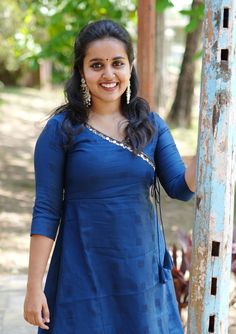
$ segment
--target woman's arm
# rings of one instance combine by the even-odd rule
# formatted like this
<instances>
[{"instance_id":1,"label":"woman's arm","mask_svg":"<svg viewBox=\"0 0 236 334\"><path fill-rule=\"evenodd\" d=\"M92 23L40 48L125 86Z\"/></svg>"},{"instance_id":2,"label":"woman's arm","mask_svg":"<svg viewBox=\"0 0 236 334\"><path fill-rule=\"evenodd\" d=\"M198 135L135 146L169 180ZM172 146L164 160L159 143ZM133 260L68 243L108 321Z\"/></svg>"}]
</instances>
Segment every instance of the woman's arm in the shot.
<instances>
[{"instance_id":1,"label":"woman's arm","mask_svg":"<svg viewBox=\"0 0 236 334\"><path fill-rule=\"evenodd\" d=\"M51 239L47 237L39 235L32 235L30 243L29 268L28 266L28 279L27 288L34 287L38 287L42 288L42 283L47 264L51 251L54 241Z\"/></svg>"},{"instance_id":2,"label":"woman's arm","mask_svg":"<svg viewBox=\"0 0 236 334\"><path fill-rule=\"evenodd\" d=\"M36 193L31 228L31 237L29 259L28 280L24 308L24 317L26 321L43 329L50 329L45 323L49 321L49 311L46 296L43 291L42 283L49 256L54 242L61 219L63 206L63 202L65 159L65 152L63 146L63 138L61 128L60 115L56 119L50 119L38 139L35 148L34 156L35 176L35 183Z\"/></svg>"},{"instance_id":3,"label":"woman's arm","mask_svg":"<svg viewBox=\"0 0 236 334\"><path fill-rule=\"evenodd\" d=\"M195 192L195 188L196 188L195 184L196 170L196 156L194 156L190 163L187 167L185 171L185 180L189 188L192 192Z\"/></svg>"},{"instance_id":4,"label":"woman's arm","mask_svg":"<svg viewBox=\"0 0 236 334\"><path fill-rule=\"evenodd\" d=\"M50 316L46 298L43 292L43 278L54 241L47 237L39 235L32 235L30 245L30 250L28 272L28 278L25 301L24 306L24 316L25 320L33 325L41 327L43 329L50 329L45 323L50 323Z\"/></svg>"},{"instance_id":5,"label":"woman's arm","mask_svg":"<svg viewBox=\"0 0 236 334\"><path fill-rule=\"evenodd\" d=\"M167 193L170 197L185 201L189 200L193 196L194 170L194 163L192 162L187 170L176 146L175 142L167 125L163 119L155 113L153 113L154 120L157 128L158 134L157 142L154 155L157 173L158 176L163 187Z\"/></svg>"}]
</instances>

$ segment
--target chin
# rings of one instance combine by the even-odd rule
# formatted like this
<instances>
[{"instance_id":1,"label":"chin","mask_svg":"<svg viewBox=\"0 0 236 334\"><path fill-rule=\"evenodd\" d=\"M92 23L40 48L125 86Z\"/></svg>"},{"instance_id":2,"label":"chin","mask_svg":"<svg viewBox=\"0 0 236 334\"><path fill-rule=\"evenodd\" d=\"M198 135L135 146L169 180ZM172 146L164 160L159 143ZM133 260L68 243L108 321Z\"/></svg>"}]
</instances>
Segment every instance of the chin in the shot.
<instances>
[{"instance_id":1,"label":"chin","mask_svg":"<svg viewBox=\"0 0 236 334\"><path fill-rule=\"evenodd\" d=\"M106 97L100 98L100 101L107 102L105 103L120 101L121 99L121 95L117 96L113 96L115 97L109 96L111 97Z\"/></svg>"}]
</instances>

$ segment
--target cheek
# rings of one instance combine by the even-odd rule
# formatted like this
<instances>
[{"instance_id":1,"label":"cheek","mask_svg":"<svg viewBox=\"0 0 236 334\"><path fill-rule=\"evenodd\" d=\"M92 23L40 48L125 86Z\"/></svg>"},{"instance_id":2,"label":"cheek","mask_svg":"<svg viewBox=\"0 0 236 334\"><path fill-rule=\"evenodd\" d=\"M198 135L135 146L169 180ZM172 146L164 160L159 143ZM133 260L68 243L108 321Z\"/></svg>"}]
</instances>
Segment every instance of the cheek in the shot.
<instances>
[{"instance_id":1,"label":"cheek","mask_svg":"<svg viewBox=\"0 0 236 334\"><path fill-rule=\"evenodd\" d=\"M120 78L123 82L128 83L130 78L130 74L132 73L128 72L126 71L128 70L125 70L120 73Z\"/></svg>"},{"instance_id":2,"label":"cheek","mask_svg":"<svg viewBox=\"0 0 236 334\"><path fill-rule=\"evenodd\" d=\"M87 83L87 85L92 85L96 84L97 80L98 82L99 76L96 72L92 71L94 72L90 71L88 71L83 75L85 75L85 79Z\"/></svg>"}]
</instances>

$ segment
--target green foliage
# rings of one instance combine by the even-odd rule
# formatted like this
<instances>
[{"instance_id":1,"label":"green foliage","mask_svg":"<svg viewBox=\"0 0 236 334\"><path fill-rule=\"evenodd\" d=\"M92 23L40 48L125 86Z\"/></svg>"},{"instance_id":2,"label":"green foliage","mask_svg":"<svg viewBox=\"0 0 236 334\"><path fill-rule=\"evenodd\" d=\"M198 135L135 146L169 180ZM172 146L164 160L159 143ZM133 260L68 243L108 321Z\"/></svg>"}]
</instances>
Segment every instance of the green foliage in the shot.
<instances>
[{"instance_id":1,"label":"green foliage","mask_svg":"<svg viewBox=\"0 0 236 334\"><path fill-rule=\"evenodd\" d=\"M34 55L36 59L40 59L44 58L51 59L56 69L64 67L68 70L71 64L74 39L80 29L86 24L93 21L104 18L110 18L124 24L134 16L134 10L124 10L127 9L121 3L107 0L101 0L97 1L91 0L83 1L73 0L55 1L50 1L50 5L44 5L40 7L38 6L34 8L34 14L37 15L38 8L41 8L41 12L45 13L40 19L39 25L44 27L44 28L47 33L47 37L43 44L40 52Z\"/></svg>"},{"instance_id":2,"label":"green foliage","mask_svg":"<svg viewBox=\"0 0 236 334\"><path fill-rule=\"evenodd\" d=\"M126 0L118 1L114 0L58 0L1 0L0 5L0 43L5 46L0 51L0 63L9 70L17 70L25 66L36 70L41 59L49 59L53 62L54 72L59 80L68 75L72 62L73 45L75 37L81 28L86 24L95 20L106 18L112 19L124 25L136 22L136 0ZM4 20L4 16L9 19Z\"/></svg>"},{"instance_id":3,"label":"green foliage","mask_svg":"<svg viewBox=\"0 0 236 334\"><path fill-rule=\"evenodd\" d=\"M198 50L200 51L197 51L194 55L192 59L193 59L193 61L197 60L201 58L202 58L203 54L203 50Z\"/></svg>"},{"instance_id":4,"label":"green foliage","mask_svg":"<svg viewBox=\"0 0 236 334\"><path fill-rule=\"evenodd\" d=\"M17 52L15 46L16 42L14 32L15 34L15 29L20 27L21 23L21 13L15 1L11 1L1 0L0 5L0 46L1 44L0 53L0 63L3 64L8 71L13 71L17 70L18 66L15 56L16 57Z\"/></svg>"},{"instance_id":5,"label":"green foliage","mask_svg":"<svg viewBox=\"0 0 236 334\"><path fill-rule=\"evenodd\" d=\"M54 80L58 82L67 77L71 69L74 39L81 28L86 24L93 21L104 18L109 18L118 22L131 29L135 41L137 39L135 26L137 22L137 0L44 0L0 0L0 66L10 72L33 70L38 68L40 60L45 59L51 59L53 66ZM198 22L203 19L204 7L202 3L192 10L182 10L181 14L189 16L190 20L186 28L187 31L193 31L196 27ZM171 0L156 0L156 10L161 13L168 8L173 7Z\"/></svg>"},{"instance_id":6,"label":"green foliage","mask_svg":"<svg viewBox=\"0 0 236 334\"><path fill-rule=\"evenodd\" d=\"M204 18L204 3L202 3L197 5L193 8L188 10L181 10L180 12L182 15L189 16L190 19L189 22L185 28L185 31L188 32L193 32L197 27L200 20L201 22Z\"/></svg>"},{"instance_id":7,"label":"green foliage","mask_svg":"<svg viewBox=\"0 0 236 334\"><path fill-rule=\"evenodd\" d=\"M174 6L172 2L169 0L156 0L156 11L158 12L162 12L166 10L166 9Z\"/></svg>"}]
</instances>

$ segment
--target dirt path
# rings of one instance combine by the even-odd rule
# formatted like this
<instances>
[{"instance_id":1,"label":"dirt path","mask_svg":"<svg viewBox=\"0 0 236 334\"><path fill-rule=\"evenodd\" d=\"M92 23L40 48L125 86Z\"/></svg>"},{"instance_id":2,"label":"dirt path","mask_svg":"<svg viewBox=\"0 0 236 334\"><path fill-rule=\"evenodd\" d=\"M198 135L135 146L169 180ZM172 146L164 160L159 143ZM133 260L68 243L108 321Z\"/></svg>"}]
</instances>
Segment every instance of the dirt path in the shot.
<instances>
[{"instance_id":1,"label":"dirt path","mask_svg":"<svg viewBox=\"0 0 236 334\"><path fill-rule=\"evenodd\" d=\"M36 138L42 127L43 123L40 122L46 114L62 100L58 92L50 93L42 93L36 90L28 89L17 91L12 90L1 92L0 119L0 220L1 224L0 241L0 273L26 273L28 258L29 232L34 194L33 151Z\"/></svg>"}]
</instances>

